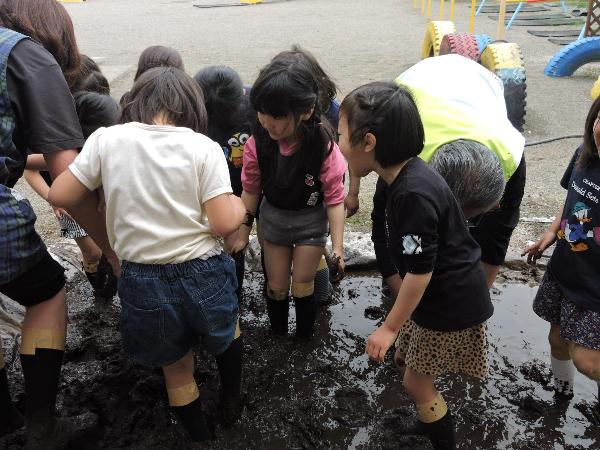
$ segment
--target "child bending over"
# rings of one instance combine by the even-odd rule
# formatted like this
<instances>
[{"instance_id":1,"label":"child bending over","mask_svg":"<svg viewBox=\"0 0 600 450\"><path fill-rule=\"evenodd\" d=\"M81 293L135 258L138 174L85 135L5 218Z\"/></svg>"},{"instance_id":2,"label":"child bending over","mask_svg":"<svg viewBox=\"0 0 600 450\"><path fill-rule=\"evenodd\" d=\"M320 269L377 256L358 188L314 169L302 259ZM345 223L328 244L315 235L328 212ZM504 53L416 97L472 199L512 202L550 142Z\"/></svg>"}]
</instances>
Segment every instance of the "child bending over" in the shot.
<instances>
[{"instance_id":1,"label":"child bending over","mask_svg":"<svg viewBox=\"0 0 600 450\"><path fill-rule=\"evenodd\" d=\"M443 178L417 156L423 150L424 132L418 110L410 93L404 88L391 83L376 82L357 88L344 99L341 106L339 126L339 143L354 176L364 177L374 170L389 187L387 214L391 255L401 277L401 285L393 307L383 324L368 339L366 351L370 358L381 362L399 333L398 355L405 363L404 386L416 404L418 415L418 432L428 435L435 450L454 448L454 431L448 406L435 387L435 379L446 372L462 372L481 378L487 373L486 321L492 314L493 310L480 257L480 249L468 232L466 220L453 194Z\"/></svg>"},{"instance_id":2,"label":"child bending over","mask_svg":"<svg viewBox=\"0 0 600 450\"><path fill-rule=\"evenodd\" d=\"M100 129L90 136L78 158L54 183L49 194L50 201L57 207L67 207L78 202L90 190L103 186L105 195L107 228L110 242L122 262L119 295L122 307L121 328L124 349L133 361L151 367L162 367L170 405L194 441L207 440L210 436L201 407L199 390L193 376L194 360L191 348L199 343L209 352L216 356L222 383L221 404L225 418L233 420L239 413L239 399L242 349L237 322L238 301L235 292L237 286L234 262L223 250L218 236L227 236L238 228L244 217L245 209L240 199L232 194L226 162L219 145L200 133L206 132L206 114L201 91L192 78L176 68L155 68L144 73L133 86L130 99L122 113L121 125Z\"/></svg>"}]
</instances>

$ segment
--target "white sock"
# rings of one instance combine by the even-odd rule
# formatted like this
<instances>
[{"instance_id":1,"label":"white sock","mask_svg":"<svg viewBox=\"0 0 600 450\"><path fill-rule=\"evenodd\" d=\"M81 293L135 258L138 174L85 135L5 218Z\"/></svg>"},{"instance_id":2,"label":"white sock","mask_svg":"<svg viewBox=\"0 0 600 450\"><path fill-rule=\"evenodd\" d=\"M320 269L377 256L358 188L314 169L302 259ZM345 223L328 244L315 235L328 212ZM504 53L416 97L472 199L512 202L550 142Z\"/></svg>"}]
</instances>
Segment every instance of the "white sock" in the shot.
<instances>
[{"instance_id":1,"label":"white sock","mask_svg":"<svg viewBox=\"0 0 600 450\"><path fill-rule=\"evenodd\" d=\"M551 365L553 374L555 390L557 393L565 395L573 395L573 388L575 371L575 367L571 359L567 360L559 360L552 356L551 357Z\"/></svg>"}]
</instances>

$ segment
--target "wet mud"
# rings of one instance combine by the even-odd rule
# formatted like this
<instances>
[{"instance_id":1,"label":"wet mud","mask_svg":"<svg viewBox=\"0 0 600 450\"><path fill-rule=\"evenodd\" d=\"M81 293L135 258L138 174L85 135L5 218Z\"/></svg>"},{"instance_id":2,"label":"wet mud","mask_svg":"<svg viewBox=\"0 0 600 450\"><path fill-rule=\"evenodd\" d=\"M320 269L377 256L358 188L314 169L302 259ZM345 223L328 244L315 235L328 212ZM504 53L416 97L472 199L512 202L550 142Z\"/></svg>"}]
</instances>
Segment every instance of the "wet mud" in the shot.
<instances>
[{"instance_id":1,"label":"wet mud","mask_svg":"<svg viewBox=\"0 0 600 450\"><path fill-rule=\"evenodd\" d=\"M245 293L241 308L244 345L244 411L241 420L228 430L219 422L216 410L219 379L214 359L200 351L197 356L196 378L214 431L215 439L207 445L191 445L179 425L169 413L162 377L158 371L137 366L128 361L121 349L118 328L119 307L117 299L109 305L95 303L83 278L78 275L69 285L69 332L59 402L61 416L83 415L84 431L69 447L80 449L118 448L144 449L187 448L243 449L248 448L282 448L431 449L428 439L400 433L415 420L413 405L402 389L401 375L393 365L390 351L385 364L371 363L364 353L365 339L383 320L392 303L381 295L381 278L369 273L350 273L336 289L331 303L321 307L315 341L309 344L294 342L293 338L276 338L269 335L260 274L250 273L246 277ZM489 324L490 356L490 376L481 382L458 374L441 377L438 385L453 411L456 420L458 449L600 449L600 428L594 408L596 404L596 384L577 374L575 397L568 403L557 403L553 397L547 341L547 325L530 311L536 288L522 283L521 275L531 283L533 274L518 266L503 271L504 282L494 292L495 313ZM8 350L7 359L13 396L20 408L24 406L23 380L18 358ZM24 436L21 430L0 440L0 448L18 449L24 443Z\"/></svg>"}]
</instances>

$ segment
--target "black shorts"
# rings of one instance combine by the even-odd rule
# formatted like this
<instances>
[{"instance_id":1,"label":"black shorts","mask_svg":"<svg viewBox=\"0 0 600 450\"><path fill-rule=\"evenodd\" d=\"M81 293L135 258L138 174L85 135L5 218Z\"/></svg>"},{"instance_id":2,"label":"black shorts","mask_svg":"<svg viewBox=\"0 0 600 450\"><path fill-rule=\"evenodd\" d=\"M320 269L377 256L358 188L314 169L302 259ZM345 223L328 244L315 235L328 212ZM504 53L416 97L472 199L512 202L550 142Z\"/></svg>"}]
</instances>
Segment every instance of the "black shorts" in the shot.
<instances>
[{"instance_id":1,"label":"black shorts","mask_svg":"<svg viewBox=\"0 0 600 450\"><path fill-rule=\"evenodd\" d=\"M38 263L6 284L0 286L0 292L5 295L26 307L33 306L48 300L57 294L65 285L64 268L52 258L46 249L43 249L45 254Z\"/></svg>"},{"instance_id":2,"label":"black shorts","mask_svg":"<svg viewBox=\"0 0 600 450\"><path fill-rule=\"evenodd\" d=\"M484 263L496 266L503 265L512 233L518 224L520 211L520 205L524 194L526 177L526 168L525 157L523 156L517 169L508 181L506 185L504 193L500 202L500 208L485 213L481 218L476 227L470 229L472 235L481 247L482 254L481 259ZM477 218L472 221L477 224Z\"/></svg>"}]
</instances>

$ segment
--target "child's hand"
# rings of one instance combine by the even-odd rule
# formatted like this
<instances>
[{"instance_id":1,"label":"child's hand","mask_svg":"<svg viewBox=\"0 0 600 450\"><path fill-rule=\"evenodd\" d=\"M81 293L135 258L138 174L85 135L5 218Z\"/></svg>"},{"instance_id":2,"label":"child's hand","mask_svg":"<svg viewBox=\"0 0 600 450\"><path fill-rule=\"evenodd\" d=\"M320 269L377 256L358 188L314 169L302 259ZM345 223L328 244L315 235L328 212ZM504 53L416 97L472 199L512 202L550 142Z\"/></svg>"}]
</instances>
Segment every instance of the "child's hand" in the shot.
<instances>
[{"instance_id":1,"label":"child's hand","mask_svg":"<svg viewBox=\"0 0 600 450\"><path fill-rule=\"evenodd\" d=\"M535 264L538 259L540 259L544 251L555 242L556 238L555 233L551 230L547 230L536 243L527 246L521 256L527 255L527 262L530 264Z\"/></svg>"},{"instance_id":2,"label":"child's hand","mask_svg":"<svg viewBox=\"0 0 600 450\"><path fill-rule=\"evenodd\" d=\"M249 241L249 236L245 233L239 229L237 231L226 237L224 242L226 251L233 256L243 252L248 245Z\"/></svg>"},{"instance_id":3,"label":"child's hand","mask_svg":"<svg viewBox=\"0 0 600 450\"><path fill-rule=\"evenodd\" d=\"M67 218L72 220L72 218L68 213L67 211L62 208L54 207L53 208L54 212L57 219L61 219L63 217Z\"/></svg>"},{"instance_id":4,"label":"child's hand","mask_svg":"<svg viewBox=\"0 0 600 450\"><path fill-rule=\"evenodd\" d=\"M342 249L338 249L337 251L334 251L328 260L328 264L330 273L331 281L333 282L337 282L341 281L345 274L344 270L345 268L345 263Z\"/></svg>"},{"instance_id":5,"label":"child's hand","mask_svg":"<svg viewBox=\"0 0 600 450\"><path fill-rule=\"evenodd\" d=\"M354 194L348 193L344 201L344 205L346 212L346 218L349 218L356 214L356 213L359 209L359 199L357 194Z\"/></svg>"},{"instance_id":6,"label":"child's hand","mask_svg":"<svg viewBox=\"0 0 600 450\"><path fill-rule=\"evenodd\" d=\"M367 341L366 350L365 350L369 357L374 361L383 362L386 353L396 338L398 333L388 327L384 321L384 324L378 328L375 332L370 335Z\"/></svg>"}]
</instances>

